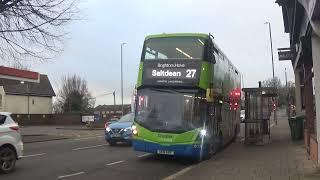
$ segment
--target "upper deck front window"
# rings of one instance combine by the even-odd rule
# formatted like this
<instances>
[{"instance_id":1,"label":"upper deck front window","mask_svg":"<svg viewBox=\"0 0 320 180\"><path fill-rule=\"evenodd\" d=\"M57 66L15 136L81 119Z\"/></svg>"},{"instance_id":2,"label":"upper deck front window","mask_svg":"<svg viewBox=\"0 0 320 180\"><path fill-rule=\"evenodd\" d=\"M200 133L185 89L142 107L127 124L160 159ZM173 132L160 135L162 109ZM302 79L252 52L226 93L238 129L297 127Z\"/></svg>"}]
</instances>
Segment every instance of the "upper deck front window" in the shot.
<instances>
[{"instance_id":1,"label":"upper deck front window","mask_svg":"<svg viewBox=\"0 0 320 180\"><path fill-rule=\"evenodd\" d=\"M160 60L165 59L163 60L176 59L194 59L199 60L203 59L204 49L206 40L204 38L196 37L167 37L163 38L152 38L150 39L145 41L144 48L142 56L142 60Z\"/></svg>"}]
</instances>

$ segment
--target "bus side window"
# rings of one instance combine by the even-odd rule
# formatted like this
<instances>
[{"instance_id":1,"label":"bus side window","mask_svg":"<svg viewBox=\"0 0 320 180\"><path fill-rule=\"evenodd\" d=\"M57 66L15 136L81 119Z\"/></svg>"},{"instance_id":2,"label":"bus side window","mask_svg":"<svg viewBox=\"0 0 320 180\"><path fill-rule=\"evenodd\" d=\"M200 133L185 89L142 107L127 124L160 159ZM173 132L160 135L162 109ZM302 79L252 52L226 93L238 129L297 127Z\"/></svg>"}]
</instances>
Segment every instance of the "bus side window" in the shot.
<instances>
[{"instance_id":1,"label":"bus side window","mask_svg":"<svg viewBox=\"0 0 320 180\"><path fill-rule=\"evenodd\" d=\"M210 61L214 64L216 64L217 59L216 61L215 50L214 45L211 41L210 45L211 43L210 48Z\"/></svg>"}]
</instances>

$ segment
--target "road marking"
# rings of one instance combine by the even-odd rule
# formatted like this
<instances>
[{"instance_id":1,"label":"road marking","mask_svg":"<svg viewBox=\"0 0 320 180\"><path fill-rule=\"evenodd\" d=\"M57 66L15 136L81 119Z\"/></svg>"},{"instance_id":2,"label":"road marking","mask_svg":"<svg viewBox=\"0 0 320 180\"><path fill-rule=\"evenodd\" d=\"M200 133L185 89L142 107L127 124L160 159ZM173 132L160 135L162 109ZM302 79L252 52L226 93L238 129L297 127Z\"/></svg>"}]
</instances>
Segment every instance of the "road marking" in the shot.
<instances>
[{"instance_id":1,"label":"road marking","mask_svg":"<svg viewBox=\"0 0 320 180\"><path fill-rule=\"evenodd\" d=\"M107 144L102 144L98 145L92 146L83 147L72 149L74 151L88 149L94 148L98 147L107 146Z\"/></svg>"},{"instance_id":2,"label":"road marking","mask_svg":"<svg viewBox=\"0 0 320 180\"><path fill-rule=\"evenodd\" d=\"M150 153L146 153L146 154L139 155L138 157L140 158L150 155Z\"/></svg>"},{"instance_id":3,"label":"road marking","mask_svg":"<svg viewBox=\"0 0 320 180\"><path fill-rule=\"evenodd\" d=\"M79 140L83 140L92 139L104 137L105 136L93 136L93 137L79 138L73 139L77 141Z\"/></svg>"},{"instance_id":4,"label":"road marking","mask_svg":"<svg viewBox=\"0 0 320 180\"><path fill-rule=\"evenodd\" d=\"M68 177L80 175L86 173L82 171L83 172L73 173L75 174L70 174L66 175L58 176L58 179L60 179Z\"/></svg>"},{"instance_id":5,"label":"road marking","mask_svg":"<svg viewBox=\"0 0 320 180\"><path fill-rule=\"evenodd\" d=\"M163 180L171 180L175 179L180 176L189 171L195 167L194 165L187 167L179 171L178 172L167 177L162 179Z\"/></svg>"},{"instance_id":6,"label":"road marking","mask_svg":"<svg viewBox=\"0 0 320 180\"><path fill-rule=\"evenodd\" d=\"M124 160L120 160L122 161L118 161L107 164L105 165L109 166L117 164L124 162Z\"/></svg>"},{"instance_id":7,"label":"road marking","mask_svg":"<svg viewBox=\"0 0 320 180\"><path fill-rule=\"evenodd\" d=\"M42 156L46 154L47 153L38 153L40 154L35 154L29 155L21 156L21 158L33 157L38 156Z\"/></svg>"}]
</instances>

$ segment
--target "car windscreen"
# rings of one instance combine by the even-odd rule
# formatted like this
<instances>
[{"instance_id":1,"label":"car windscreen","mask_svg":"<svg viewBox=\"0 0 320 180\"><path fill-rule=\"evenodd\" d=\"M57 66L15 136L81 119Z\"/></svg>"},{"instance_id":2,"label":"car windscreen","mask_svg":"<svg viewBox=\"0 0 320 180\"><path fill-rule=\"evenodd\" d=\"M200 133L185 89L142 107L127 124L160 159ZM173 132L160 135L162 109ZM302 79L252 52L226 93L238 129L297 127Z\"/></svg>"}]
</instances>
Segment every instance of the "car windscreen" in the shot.
<instances>
[{"instance_id":1,"label":"car windscreen","mask_svg":"<svg viewBox=\"0 0 320 180\"><path fill-rule=\"evenodd\" d=\"M134 117L133 113L130 113L120 118L121 119L117 122L133 122L134 118Z\"/></svg>"},{"instance_id":2,"label":"car windscreen","mask_svg":"<svg viewBox=\"0 0 320 180\"><path fill-rule=\"evenodd\" d=\"M174 60L181 59L196 59L200 60L203 58L204 46L205 39L197 37L165 37L163 38L153 38L145 41L143 53L142 58L143 62L145 60L161 60L176 59Z\"/></svg>"}]
</instances>

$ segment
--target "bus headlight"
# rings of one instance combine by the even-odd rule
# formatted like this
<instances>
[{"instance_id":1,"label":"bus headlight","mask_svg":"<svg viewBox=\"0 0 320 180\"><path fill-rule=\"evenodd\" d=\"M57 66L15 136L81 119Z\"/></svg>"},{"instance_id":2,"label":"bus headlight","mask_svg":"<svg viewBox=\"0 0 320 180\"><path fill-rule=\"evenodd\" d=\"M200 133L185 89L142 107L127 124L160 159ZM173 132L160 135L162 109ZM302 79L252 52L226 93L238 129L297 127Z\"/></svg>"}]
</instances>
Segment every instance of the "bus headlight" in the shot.
<instances>
[{"instance_id":1,"label":"bus headlight","mask_svg":"<svg viewBox=\"0 0 320 180\"><path fill-rule=\"evenodd\" d=\"M132 125L131 129L134 130L136 130L136 126L134 125Z\"/></svg>"},{"instance_id":2,"label":"bus headlight","mask_svg":"<svg viewBox=\"0 0 320 180\"><path fill-rule=\"evenodd\" d=\"M135 129L131 132L135 135L139 134L137 133L139 132Z\"/></svg>"},{"instance_id":3,"label":"bus headlight","mask_svg":"<svg viewBox=\"0 0 320 180\"><path fill-rule=\"evenodd\" d=\"M203 128L200 132L201 137L202 136L206 136L207 131L204 129Z\"/></svg>"},{"instance_id":4,"label":"bus headlight","mask_svg":"<svg viewBox=\"0 0 320 180\"><path fill-rule=\"evenodd\" d=\"M108 132L110 132L111 131L110 127L107 127L106 130Z\"/></svg>"}]
</instances>

